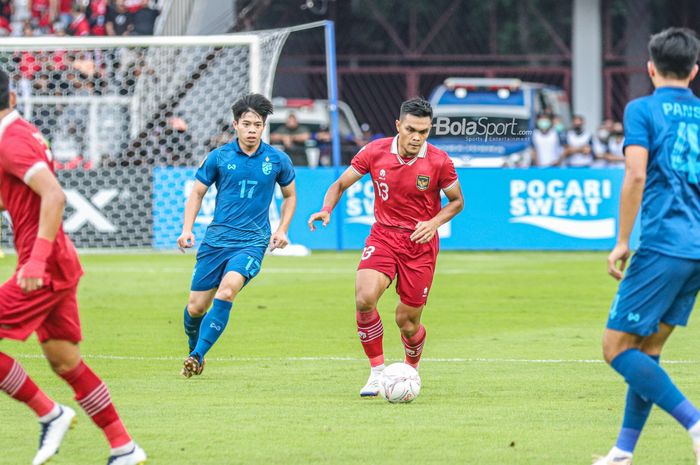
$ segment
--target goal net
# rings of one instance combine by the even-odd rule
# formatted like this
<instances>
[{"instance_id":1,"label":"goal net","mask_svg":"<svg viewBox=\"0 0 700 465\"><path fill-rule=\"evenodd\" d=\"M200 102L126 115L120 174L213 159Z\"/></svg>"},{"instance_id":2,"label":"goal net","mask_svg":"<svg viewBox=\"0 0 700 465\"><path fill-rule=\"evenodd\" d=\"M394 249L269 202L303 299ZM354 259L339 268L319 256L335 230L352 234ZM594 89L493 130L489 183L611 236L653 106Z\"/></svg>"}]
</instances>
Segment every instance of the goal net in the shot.
<instances>
[{"instance_id":1,"label":"goal net","mask_svg":"<svg viewBox=\"0 0 700 465\"><path fill-rule=\"evenodd\" d=\"M101 37L69 38L53 37L4 39L0 44L0 65L11 77L18 99L17 111L40 129L51 148L59 178L68 196L64 227L79 247L171 247L181 228L181 214L187 192L187 184L198 164L209 150L230 140L233 134L230 107L236 97L246 92L258 92L270 97L277 60L290 29L214 36L164 37ZM3 219L1 247L11 247L11 232L7 216ZM198 224L204 228L211 211L203 211Z\"/></svg>"}]
</instances>

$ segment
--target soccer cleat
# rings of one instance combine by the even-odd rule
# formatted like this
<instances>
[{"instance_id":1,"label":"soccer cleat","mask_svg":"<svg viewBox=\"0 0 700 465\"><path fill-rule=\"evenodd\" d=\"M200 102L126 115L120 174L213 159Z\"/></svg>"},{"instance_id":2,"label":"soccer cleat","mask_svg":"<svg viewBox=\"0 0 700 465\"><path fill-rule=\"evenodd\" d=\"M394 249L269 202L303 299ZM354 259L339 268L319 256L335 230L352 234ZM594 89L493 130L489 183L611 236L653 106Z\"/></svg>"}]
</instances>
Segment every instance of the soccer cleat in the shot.
<instances>
[{"instance_id":1,"label":"soccer cleat","mask_svg":"<svg viewBox=\"0 0 700 465\"><path fill-rule=\"evenodd\" d=\"M127 453L115 455L110 456L108 460L107 465L141 465L145 464L147 460L147 456L144 450L135 443L133 449Z\"/></svg>"},{"instance_id":2,"label":"soccer cleat","mask_svg":"<svg viewBox=\"0 0 700 465\"><path fill-rule=\"evenodd\" d=\"M201 363L198 357L191 355L184 362L183 367L181 373L184 377L189 378L195 375L200 375L203 371L205 364L205 362L202 358Z\"/></svg>"},{"instance_id":3,"label":"soccer cleat","mask_svg":"<svg viewBox=\"0 0 700 465\"><path fill-rule=\"evenodd\" d=\"M612 457L605 456L601 457L594 457L593 465L632 465L632 457L627 456L621 457Z\"/></svg>"},{"instance_id":4,"label":"soccer cleat","mask_svg":"<svg viewBox=\"0 0 700 465\"><path fill-rule=\"evenodd\" d=\"M33 460L32 465L42 465L46 463L59 452L59 448L67 431L73 427L77 421L76 414L74 410L66 406L59 405L60 412L58 416L49 422L41 423L41 430L38 450Z\"/></svg>"},{"instance_id":5,"label":"soccer cleat","mask_svg":"<svg viewBox=\"0 0 700 465\"><path fill-rule=\"evenodd\" d=\"M379 394L380 386L381 371L372 371L365 386L360 390L360 397L375 397Z\"/></svg>"},{"instance_id":6,"label":"soccer cleat","mask_svg":"<svg viewBox=\"0 0 700 465\"><path fill-rule=\"evenodd\" d=\"M700 465L700 443L694 443L693 446L693 450L695 455L696 461L696 465Z\"/></svg>"}]
</instances>

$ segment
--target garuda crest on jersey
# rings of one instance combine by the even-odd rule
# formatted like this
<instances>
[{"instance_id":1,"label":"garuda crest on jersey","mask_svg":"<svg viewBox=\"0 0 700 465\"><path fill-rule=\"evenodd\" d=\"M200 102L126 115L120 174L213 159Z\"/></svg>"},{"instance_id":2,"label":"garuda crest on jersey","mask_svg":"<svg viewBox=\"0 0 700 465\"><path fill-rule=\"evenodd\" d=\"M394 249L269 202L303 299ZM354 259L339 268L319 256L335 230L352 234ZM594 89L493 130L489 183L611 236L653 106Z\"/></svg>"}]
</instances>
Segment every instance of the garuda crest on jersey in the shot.
<instances>
[{"instance_id":1,"label":"garuda crest on jersey","mask_svg":"<svg viewBox=\"0 0 700 465\"><path fill-rule=\"evenodd\" d=\"M426 175L418 175L416 179L416 186L419 190L424 191L428 189L430 181L430 177Z\"/></svg>"}]
</instances>

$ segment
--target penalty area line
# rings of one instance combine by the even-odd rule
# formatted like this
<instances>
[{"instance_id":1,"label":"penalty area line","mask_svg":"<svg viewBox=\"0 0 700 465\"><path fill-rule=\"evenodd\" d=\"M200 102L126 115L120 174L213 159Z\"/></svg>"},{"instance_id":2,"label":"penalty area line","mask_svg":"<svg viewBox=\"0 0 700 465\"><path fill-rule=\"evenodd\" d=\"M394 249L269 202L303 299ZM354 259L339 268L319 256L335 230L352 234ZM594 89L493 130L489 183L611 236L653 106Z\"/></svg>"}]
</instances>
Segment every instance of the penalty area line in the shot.
<instances>
[{"instance_id":1,"label":"penalty area line","mask_svg":"<svg viewBox=\"0 0 700 465\"><path fill-rule=\"evenodd\" d=\"M506 358L437 358L425 357L422 361L434 363L466 363L543 364L603 364L604 360L588 359L528 359ZM366 358L327 356L302 356L298 357L206 357L210 361L233 362L299 362L340 361L357 362L366 361ZM86 359L123 361L182 361L185 356L134 356L103 354L83 354L82 357ZM13 354L13 356L22 359L44 359L42 354ZM695 360L665 360L663 364L696 364L700 362Z\"/></svg>"}]
</instances>

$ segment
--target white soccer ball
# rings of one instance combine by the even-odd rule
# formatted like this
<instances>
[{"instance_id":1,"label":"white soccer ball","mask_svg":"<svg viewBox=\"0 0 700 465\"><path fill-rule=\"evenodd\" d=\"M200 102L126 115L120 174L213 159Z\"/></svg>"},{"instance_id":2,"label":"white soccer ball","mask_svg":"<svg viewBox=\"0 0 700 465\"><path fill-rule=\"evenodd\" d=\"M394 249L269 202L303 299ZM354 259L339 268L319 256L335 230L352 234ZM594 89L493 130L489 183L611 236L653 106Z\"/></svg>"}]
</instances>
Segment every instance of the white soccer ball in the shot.
<instances>
[{"instance_id":1,"label":"white soccer ball","mask_svg":"<svg viewBox=\"0 0 700 465\"><path fill-rule=\"evenodd\" d=\"M419 394L421 386L421 380L417 370L405 363L394 363L385 368L380 379L380 396L388 401L392 403L407 403L413 401Z\"/></svg>"}]
</instances>

